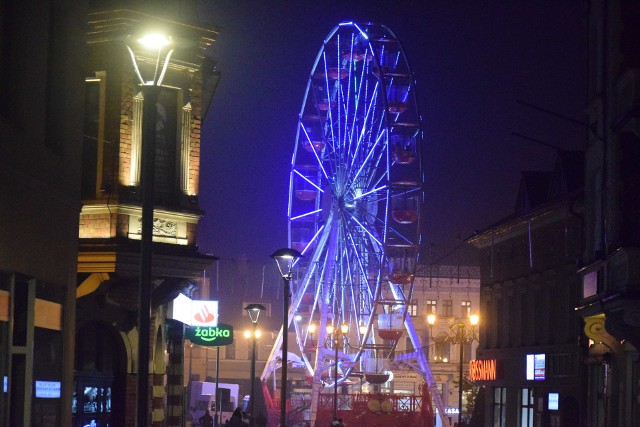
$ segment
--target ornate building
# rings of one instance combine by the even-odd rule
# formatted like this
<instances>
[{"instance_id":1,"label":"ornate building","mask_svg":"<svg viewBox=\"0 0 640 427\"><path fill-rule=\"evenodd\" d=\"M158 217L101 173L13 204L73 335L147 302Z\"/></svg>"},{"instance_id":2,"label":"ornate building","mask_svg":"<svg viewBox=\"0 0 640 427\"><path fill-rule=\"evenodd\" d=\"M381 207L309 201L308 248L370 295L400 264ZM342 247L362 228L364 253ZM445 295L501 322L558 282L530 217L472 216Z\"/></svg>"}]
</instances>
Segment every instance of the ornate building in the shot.
<instances>
[{"instance_id":1,"label":"ornate building","mask_svg":"<svg viewBox=\"0 0 640 427\"><path fill-rule=\"evenodd\" d=\"M197 205L200 173L201 124L213 94L217 80L215 65L205 52L219 34L216 28L186 19L179 23L173 9L157 9L153 6L131 10L117 7L115 2L96 2L87 19L87 49L84 64L85 89L83 130L82 209L80 213L79 236L75 378L73 401L73 426L84 426L94 421L99 425L133 426L135 422L138 366L138 293L140 280L143 192L145 184L141 169L143 126L145 112L155 110L155 133L152 261L150 337L149 394L152 398L152 425L182 426L183 415L183 324L167 318L168 303L180 292L190 295L203 286L204 272L216 259L199 253L196 244L197 224L203 213ZM145 51L136 43L142 32L150 29L159 30L173 38L172 54L167 56ZM145 109L145 92L138 81L132 57L144 82L156 77L161 87L154 107ZM187 2L179 2L181 16L194 15Z\"/></svg>"}]
</instances>

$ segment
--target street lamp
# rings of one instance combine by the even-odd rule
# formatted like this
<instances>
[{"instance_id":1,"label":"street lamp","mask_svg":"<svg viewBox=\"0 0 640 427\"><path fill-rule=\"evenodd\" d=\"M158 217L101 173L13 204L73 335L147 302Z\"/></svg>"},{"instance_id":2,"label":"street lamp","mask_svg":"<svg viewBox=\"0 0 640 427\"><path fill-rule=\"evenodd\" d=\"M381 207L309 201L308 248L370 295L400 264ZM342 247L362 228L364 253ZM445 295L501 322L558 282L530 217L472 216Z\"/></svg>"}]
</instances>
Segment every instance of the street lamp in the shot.
<instances>
[{"instance_id":1,"label":"street lamp","mask_svg":"<svg viewBox=\"0 0 640 427\"><path fill-rule=\"evenodd\" d=\"M289 311L290 283L292 276L292 269L298 259L302 256L298 251L288 248L284 248L274 252L271 256L276 262L280 273L283 279L284 283L283 314L282 339L282 352L281 365L282 363L281 390L280 427L286 427L286 393L287 371L288 343L288 331L289 323L288 319Z\"/></svg>"},{"instance_id":2,"label":"street lamp","mask_svg":"<svg viewBox=\"0 0 640 427\"><path fill-rule=\"evenodd\" d=\"M164 49L171 46L173 42L171 38L157 34L151 34L140 38L135 41L156 55L156 60L153 78L147 82L141 75L134 52L129 45L125 44L132 58L134 70L142 87L144 102L143 110L141 176L142 190L142 221L141 228L140 261L138 337L138 367L137 390L137 427L147 427L149 419L149 368L150 352L149 348L151 305L152 253L154 193L156 142L157 101L163 79L169 63L173 48L169 48L163 60L162 55ZM162 63L162 71L158 72Z\"/></svg>"},{"instance_id":3,"label":"street lamp","mask_svg":"<svg viewBox=\"0 0 640 427\"><path fill-rule=\"evenodd\" d=\"M348 339L349 327L348 323L342 323L337 331L331 323L326 326L328 337L335 350L334 367L334 389L333 412L334 421L337 419L337 407L338 373L338 353L339 345Z\"/></svg>"},{"instance_id":4,"label":"street lamp","mask_svg":"<svg viewBox=\"0 0 640 427\"><path fill-rule=\"evenodd\" d=\"M479 316L476 314L471 314L467 320L463 319L453 323L450 326L450 332L447 337L447 339L454 343L459 345L459 386L458 395L459 399L458 406L458 425L461 425L462 415L463 376L463 354L464 344L472 342L477 339L475 328L479 322ZM431 330L436 321L436 315L432 313L427 315L427 322Z\"/></svg>"},{"instance_id":5,"label":"street lamp","mask_svg":"<svg viewBox=\"0 0 640 427\"><path fill-rule=\"evenodd\" d=\"M249 404L250 402L250 418L249 416L250 427L254 426L255 415L254 411L255 405L255 379L256 357L256 342L260 335L260 332L257 328L260 313L266 309L266 307L260 304L249 304L244 308L247 312L253 325L253 331L249 335L252 339L251 378L251 388Z\"/></svg>"}]
</instances>

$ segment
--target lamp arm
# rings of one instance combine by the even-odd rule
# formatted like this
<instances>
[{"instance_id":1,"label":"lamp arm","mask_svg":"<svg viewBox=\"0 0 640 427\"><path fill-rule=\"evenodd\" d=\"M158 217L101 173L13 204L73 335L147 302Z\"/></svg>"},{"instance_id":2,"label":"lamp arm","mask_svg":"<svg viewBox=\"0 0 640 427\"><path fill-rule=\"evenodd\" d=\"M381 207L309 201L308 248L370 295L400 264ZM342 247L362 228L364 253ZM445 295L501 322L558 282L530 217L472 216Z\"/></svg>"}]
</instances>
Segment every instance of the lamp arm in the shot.
<instances>
[{"instance_id":1,"label":"lamp arm","mask_svg":"<svg viewBox=\"0 0 640 427\"><path fill-rule=\"evenodd\" d=\"M145 85L145 82L139 70L135 56L134 52L133 51L130 47L129 45L125 44L126 47L129 52L132 59L133 67L140 84Z\"/></svg>"},{"instance_id":2,"label":"lamp arm","mask_svg":"<svg viewBox=\"0 0 640 427\"><path fill-rule=\"evenodd\" d=\"M169 64L171 56L175 49L171 49L167 54L163 66L163 68L157 82L157 85L160 86L162 85L162 82Z\"/></svg>"}]
</instances>

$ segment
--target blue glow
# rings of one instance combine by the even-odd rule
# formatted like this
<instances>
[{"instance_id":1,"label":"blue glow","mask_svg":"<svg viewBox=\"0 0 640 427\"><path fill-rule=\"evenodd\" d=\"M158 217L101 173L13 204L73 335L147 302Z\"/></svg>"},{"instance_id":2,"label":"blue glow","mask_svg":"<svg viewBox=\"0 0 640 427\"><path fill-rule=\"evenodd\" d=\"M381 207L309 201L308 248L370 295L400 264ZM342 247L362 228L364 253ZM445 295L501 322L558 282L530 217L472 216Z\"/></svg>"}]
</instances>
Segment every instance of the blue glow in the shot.
<instances>
[{"instance_id":1,"label":"blue glow","mask_svg":"<svg viewBox=\"0 0 640 427\"><path fill-rule=\"evenodd\" d=\"M371 238L377 242L379 246L382 246L382 243L369 231L367 227L366 227L361 223L355 217L351 216L351 219L359 225Z\"/></svg>"},{"instance_id":2,"label":"blue glow","mask_svg":"<svg viewBox=\"0 0 640 427\"><path fill-rule=\"evenodd\" d=\"M322 193L324 193L324 191L318 186L306 177L301 173L298 170L294 169L294 172L307 182L314 187L319 191Z\"/></svg>"},{"instance_id":3,"label":"blue glow","mask_svg":"<svg viewBox=\"0 0 640 427\"><path fill-rule=\"evenodd\" d=\"M373 146L371 147L367 156L363 162L362 163L355 176L353 177L352 182L355 182L362 171L367 164L372 155L374 154L376 146L377 146L380 140L380 136L375 142Z\"/></svg>"},{"instance_id":4,"label":"blue glow","mask_svg":"<svg viewBox=\"0 0 640 427\"><path fill-rule=\"evenodd\" d=\"M328 176L318 155L315 149L315 148L311 142L310 138L303 124L300 121L300 126L301 126L313 150L314 155L318 164L322 171L326 179L328 179Z\"/></svg>"},{"instance_id":5,"label":"blue glow","mask_svg":"<svg viewBox=\"0 0 640 427\"><path fill-rule=\"evenodd\" d=\"M306 253L307 249L311 246L320 234L324 227L324 224L315 234L309 242L302 252L302 254Z\"/></svg>"},{"instance_id":6,"label":"blue glow","mask_svg":"<svg viewBox=\"0 0 640 427\"><path fill-rule=\"evenodd\" d=\"M305 217L315 214L322 211L322 209L317 209L317 210L306 213L295 217L291 217L290 220L292 221Z\"/></svg>"},{"instance_id":7,"label":"blue glow","mask_svg":"<svg viewBox=\"0 0 640 427\"><path fill-rule=\"evenodd\" d=\"M387 185L383 185L382 187L379 187L364 193L354 198L354 200L357 200L361 198L376 192L381 191L387 188Z\"/></svg>"}]
</instances>

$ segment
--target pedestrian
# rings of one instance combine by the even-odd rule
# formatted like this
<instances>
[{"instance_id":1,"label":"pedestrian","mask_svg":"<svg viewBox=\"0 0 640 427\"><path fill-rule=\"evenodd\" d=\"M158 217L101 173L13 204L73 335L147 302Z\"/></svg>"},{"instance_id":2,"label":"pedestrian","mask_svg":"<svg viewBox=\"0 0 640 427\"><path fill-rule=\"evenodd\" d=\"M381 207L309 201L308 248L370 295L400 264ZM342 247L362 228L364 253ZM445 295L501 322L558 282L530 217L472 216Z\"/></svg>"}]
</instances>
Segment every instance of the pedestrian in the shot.
<instances>
[{"instance_id":1,"label":"pedestrian","mask_svg":"<svg viewBox=\"0 0 640 427\"><path fill-rule=\"evenodd\" d=\"M338 418L338 427L345 427L345 426L344 422L342 418Z\"/></svg>"},{"instance_id":2,"label":"pedestrian","mask_svg":"<svg viewBox=\"0 0 640 427\"><path fill-rule=\"evenodd\" d=\"M227 427L243 427L245 426L245 422L243 420L243 416L242 411L240 407L237 407L228 421Z\"/></svg>"},{"instance_id":3,"label":"pedestrian","mask_svg":"<svg viewBox=\"0 0 640 427\"><path fill-rule=\"evenodd\" d=\"M200 425L202 427L213 427L213 419L211 415L210 414L208 409L206 409L204 415L199 419Z\"/></svg>"}]
</instances>

